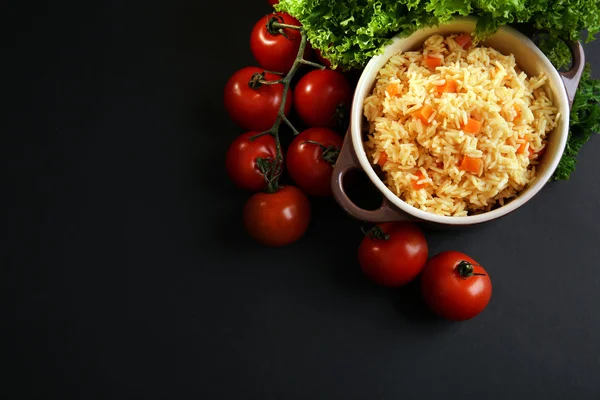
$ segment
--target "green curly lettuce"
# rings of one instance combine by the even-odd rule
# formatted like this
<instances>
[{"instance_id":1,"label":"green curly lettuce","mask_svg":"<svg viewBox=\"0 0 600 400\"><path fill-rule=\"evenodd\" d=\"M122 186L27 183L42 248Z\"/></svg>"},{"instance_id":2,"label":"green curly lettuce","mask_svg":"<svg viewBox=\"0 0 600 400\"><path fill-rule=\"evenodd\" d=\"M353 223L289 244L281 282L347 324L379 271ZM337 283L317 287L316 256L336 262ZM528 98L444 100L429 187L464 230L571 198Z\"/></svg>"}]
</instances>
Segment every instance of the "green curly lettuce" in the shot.
<instances>
[{"instance_id":1,"label":"green curly lettuce","mask_svg":"<svg viewBox=\"0 0 600 400\"><path fill-rule=\"evenodd\" d=\"M408 35L425 26L434 26L448 21L454 17L471 15L478 17L476 39L484 39L505 24L530 23L535 29L548 31L553 38L592 40L594 35L600 31L600 2L596 0L281 0L275 9L291 14L298 19L306 29L309 40L312 46L320 51L333 65L345 68L361 68L373 56L380 53L384 47L395 34ZM589 35L585 38L581 36L582 29L587 29Z\"/></svg>"},{"instance_id":2,"label":"green curly lettuce","mask_svg":"<svg viewBox=\"0 0 600 400\"><path fill-rule=\"evenodd\" d=\"M563 155L555 172L553 178L555 180L567 180L575 169L577 161L577 155L584 144L591 139L594 134L600 132L600 80L591 78L590 64L587 64L583 74L571 109L570 118L570 128L568 140Z\"/></svg>"}]
</instances>

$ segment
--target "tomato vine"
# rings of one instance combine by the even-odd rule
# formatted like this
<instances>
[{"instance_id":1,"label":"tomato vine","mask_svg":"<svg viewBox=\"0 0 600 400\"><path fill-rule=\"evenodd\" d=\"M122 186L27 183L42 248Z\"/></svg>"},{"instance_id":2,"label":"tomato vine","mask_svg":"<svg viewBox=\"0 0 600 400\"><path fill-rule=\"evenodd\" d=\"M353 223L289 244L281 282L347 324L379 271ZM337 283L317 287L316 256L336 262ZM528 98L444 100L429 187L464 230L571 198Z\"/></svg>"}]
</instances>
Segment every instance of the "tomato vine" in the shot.
<instances>
[{"instance_id":1,"label":"tomato vine","mask_svg":"<svg viewBox=\"0 0 600 400\"><path fill-rule=\"evenodd\" d=\"M283 157L279 135L279 129L282 122L289 126L295 135L300 134L297 130L285 115L285 106L292 79L301 65L308 65L323 70L326 66L303 59L307 44L307 36L303 27L283 23L279 16L273 16L267 20L267 31L273 35L280 35L286 36L284 29L291 29L298 30L301 35L301 41L297 55L292 67L288 73L282 78L274 81L265 80L265 74L272 71L264 71L261 73L254 74L248 84L253 89L263 85L281 84L284 86L281 103L278 111L278 115L272 127L268 130L254 136L250 138L250 141L265 135L272 135L276 143L276 160L268 161L264 159L257 160L257 164L259 168L264 175L267 182L267 192L272 193L276 192L279 187L279 180L282 171ZM272 72L273 73L281 75L280 73Z\"/></svg>"}]
</instances>

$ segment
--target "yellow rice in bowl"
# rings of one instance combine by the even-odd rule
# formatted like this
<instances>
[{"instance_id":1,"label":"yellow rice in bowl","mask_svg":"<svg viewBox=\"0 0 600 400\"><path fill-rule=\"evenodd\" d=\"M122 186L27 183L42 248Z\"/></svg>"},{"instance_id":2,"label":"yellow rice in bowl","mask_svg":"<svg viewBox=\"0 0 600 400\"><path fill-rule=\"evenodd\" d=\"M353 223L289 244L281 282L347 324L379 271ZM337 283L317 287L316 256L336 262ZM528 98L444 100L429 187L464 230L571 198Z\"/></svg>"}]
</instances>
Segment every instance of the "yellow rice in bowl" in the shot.
<instances>
[{"instance_id":1,"label":"yellow rice in bowl","mask_svg":"<svg viewBox=\"0 0 600 400\"><path fill-rule=\"evenodd\" d=\"M378 73L374 89L364 103L364 114L368 122L369 132L364 145L369 159L381 168L385 184L406 203L422 210L443 216L465 216L488 211L509 201L525 188L536 177L536 166L546 144L546 137L558 123L560 114L544 89L547 79L545 75L529 77L517 67L513 54L505 55L489 47L467 45L463 49L460 35L433 35L426 40L421 50L395 54Z\"/></svg>"}]
</instances>

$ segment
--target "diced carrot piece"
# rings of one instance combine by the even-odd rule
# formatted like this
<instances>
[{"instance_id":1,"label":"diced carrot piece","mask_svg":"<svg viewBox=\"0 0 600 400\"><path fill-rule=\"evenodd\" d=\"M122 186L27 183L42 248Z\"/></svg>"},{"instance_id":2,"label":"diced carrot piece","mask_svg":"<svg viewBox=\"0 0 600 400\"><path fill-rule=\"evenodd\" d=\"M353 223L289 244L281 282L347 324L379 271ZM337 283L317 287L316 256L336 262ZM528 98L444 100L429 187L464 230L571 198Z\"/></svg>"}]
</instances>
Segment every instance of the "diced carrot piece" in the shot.
<instances>
[{"instance_id":1,"label":"diced carrot piece","mask_svg":"<svg viewBox=\"0 0 600 400\"><path fill-rule=\"evenodd\" d=\"M387 86L385 90L391 96L396 96L401 93L397 84L391 84Z\"/></svg>"},{"instance_id":2,"label":"diced carrot piece","mask_svg":"<svg viewBox=\"0 0 600 400\"><path fill-rule=\"evenodd\" d=\"M527 146L527 144L525 141L523 144L522 142L517 150L517 154L521 154L525 153L525 150Z\"/></svg>"},{"instance_id":3,"label":"diced carrot piece","mask_svg":"<svg viewBox=\"0 0 600 400\"><path fill-rule=\"evenodd\" d=\"M429 57L429 56L424 59L425 64L430 68L433 69L441 65L442 61L441 58L433 57Z\"/></svg>"},{"instance_id":4,"label":"diced carrot piece","mask_svg":"<svg viewBox=\"0 0 600 400\"><path fill-rule=\"evenodd\" d=\"M429 124L429 119L433 113L434 112L433 108L429 105L426 105L412 114L418 118L425 124Z\"/></svg>"},{"instance_id":5,"label":"diced carrot piece","mask_svg":"<svg viewBox=\"0 0 600 400\"><path fill-rule=\"evenodd\" d=\"M458 88L458 83L456 80L451 79L447 80L446 80L445 84L437 87L437 91L441 94L442 93L456 93Z\"/></svg>"},{"instance_id":6,"label":"diced carrot piece","mask_svg":"<svg viewBox=\"0 0 600 400\"><path fill-rule=\"evenodd\" d=\"M482 160L479 158L473 158L468 156L464 156L459 166L460 169L476 174L480 172L482 165Z\"/></svg>"},{"instance_id":7,"label":"diced carrot piece","mask_svg":"<svg viewBox=\"0 0 600 400\"><path fill-rule=\"evenodd\" d=\"M412 180L411 183L412 187L416 190L423 188L429 185L429 182L425 182L421 183L418 182L425 178L425 176L420 170L415 173L415 174L418 178L416 180Z\"/></svg>"},{"instance_id":8,"label":"diced carrot piece","mask_svg":"<svg viewBox=\"0 0 600 400\"><path fill-rule=\"evenodd\" d=\"M386 152L381 152L381 153L377 162L377 164L381 167L383 167L387 161L388 160L388 156Z\"/></svg>"},{"instance_id":9,"label":"diced carrot piece","mask_svg":"<svg viewBox=\"0 0 600 400\"><path fill-rule=\"evenodd\" d=\"M472 118L469 118L467 124L462 125L462 130L465 132L475 134L479 133L479 132L481 128L481 122Z\"/></svg>"},{"instance_id":10,"label":"diced carrot piece","mask_svg":"<svg viewBox=\"0 0 600 400\"><path fill-rule=\"evenodd\" d=\"M454 38L455 41L462 47L466 49L471 44L472 40L471 35L464 33L466 34L462 34Z\"/></svg>"}]
</instances>

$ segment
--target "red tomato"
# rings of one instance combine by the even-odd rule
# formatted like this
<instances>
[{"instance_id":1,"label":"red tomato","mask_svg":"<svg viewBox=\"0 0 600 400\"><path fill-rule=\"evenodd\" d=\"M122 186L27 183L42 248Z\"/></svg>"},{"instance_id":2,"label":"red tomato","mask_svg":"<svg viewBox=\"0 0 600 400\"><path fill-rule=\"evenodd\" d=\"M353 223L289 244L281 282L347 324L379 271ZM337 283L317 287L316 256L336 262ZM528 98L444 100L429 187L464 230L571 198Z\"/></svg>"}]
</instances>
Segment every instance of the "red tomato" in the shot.
<instances>
[{"instance_id":1,"label":"red tomato","mask_svg":"<svg viewBox=\"0 0 600 400\"><path fill-rule=\"evenodd\" d=\"M243 211L244 225L251 236L259 242L268 246L277 247L283 246L293 243L303 236L308 227L310 219L310 202L304 193L294 186L284 186L274 193L268 193L262 192L254 194L247 202Z\"/></svg>"},{"instance_id":2,"label":"red tomato","mask_svg":"<svg viewBox=\"0 0 600 400\"><path fill-rule=\"evenodd\" d=\"M283 95L284 88L282 84L266 85L262 85L256 89L250 88L249 83L254 74L264 73L262 69L255 67L245 67L234 74L228 81L225 87L224 94L224 104L232 120L246 130L255 131L265 131L271 128L276 120ZM287 93L284 113L287 117L291 109L292 105L292 96L291 90ZM264 79L270 81L280 80L280 77L274 74L265 73Z\"/></svg>"},{"instance_id":3,"label":"red tomato","mask_svg":"<svg viewBox=\"0 0 600 400\"><path fill-rule=\"evenodd\" d=\"M319 196L329 196L332 194L331 187L331 178L333 170L333 166L341 148L343 140L336 132L327 128L311 128L297 135L290 145L287 152L287 169L291 177L301 190L310 195Z\"/></svg>"},{"instance_id":4,"label":"red tomato","mask_svg":"<svg viewBox=\"0 0 600 400\"><path fill-rule=\"evenodd\" d=\"M426 304L437 314L449 320L461 321L470 319L482 312L489 303L492 293L492 286L490 277L481 265L465 254L453 251L448 251L439 254L432 258L426 265L421 277L421 287Z\"/></svg>"},{"instance_id":5,"label":"red tomato","mask_svg":"<svg viewBox=\"0 0 600 400\"><path fill-rule=\"evenodd\" d=\"M341 114L348 114L352 99L352 90L347 80L341 73L327 69L323 70L314 70L306 74L298 83L295 90L294 103L298 114L304 123L312 127L324 127L333 128L341 122Z\"/></svg>"},{"instance_id":6,"label":"red tomato","mask_svg":"<svg viewBox=\"0 0 600 400\"><path fill-rule=\"evenodd\" d=\"M389 287L397 287L409 283L417 277L427 262L428 252L428 245L422 232L416 225L406 222L377 224L380 233L387 235L388 239L374 237L368 235L363 239L359 248L358 256L359 264L366 275L375 282L381 285Z\"/></svg>"},{"instance_id":7,"label":"red tomato","mask_svg":"<svg viewBox=\"0 0 600 400\"><path fill-rule=\"evenodd\" d=\"M287 73L292 67L297 56L301 42L301 36L300 31L288 28L283 29L284 35L279 33L273 34L269 31L267 24L272 18L277 17L279 22L290 25L301 26L300 22L296 19L287 14L276 12L265 16L256 23L252 31L250 39L250 48L255 58L260 65L267 70L276 72ZM310 56L310 48L307 46L304 53L305 59Z\"/></svg>"},{"instance_id":8,"label":"red tomato","mask_svg":"<svg viewBox=\"0 0 600 400\"><path fill-rule=\"evenodd\" d=\"M259 134L261 132L248 132L239 136L230 146L227 152L226 159L226 169L231 179L237 186L247 190L256 191L265 189L267 185L264 175L257 166L256 161L257 158L270 158L274 161L277 155L276 148L276 143L274 137L270 135L262 136L250 141L251 137Z\"/></svg>"},{"instance_id":9,"label":"red tomato","mask_svg":"<svg viewBox=\"0 0 600 400\"><path fill-rule=\"evenodd\" d=\"M279 3L279 0L267 0L270 5L275 5Z\"/></svg>"}]
</instances>

